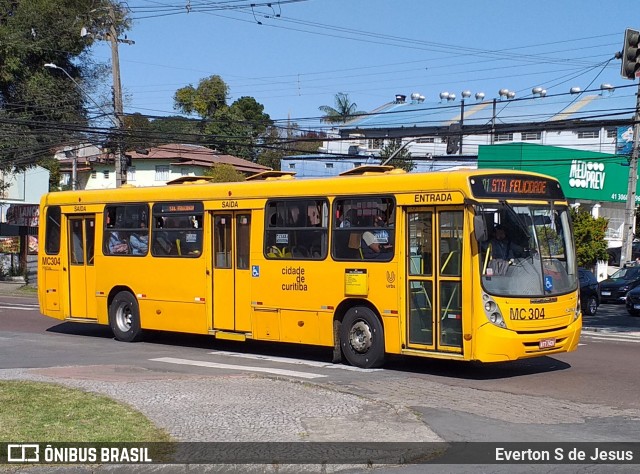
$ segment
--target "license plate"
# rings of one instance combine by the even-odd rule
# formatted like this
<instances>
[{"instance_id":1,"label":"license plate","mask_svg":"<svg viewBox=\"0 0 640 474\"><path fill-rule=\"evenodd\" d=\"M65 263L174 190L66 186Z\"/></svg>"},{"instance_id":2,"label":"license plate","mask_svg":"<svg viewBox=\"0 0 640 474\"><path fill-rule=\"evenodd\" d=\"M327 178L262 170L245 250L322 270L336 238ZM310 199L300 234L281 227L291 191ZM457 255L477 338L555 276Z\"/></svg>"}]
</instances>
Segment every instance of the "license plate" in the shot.
<instances>
[{"instance_id":1,"label":"license plate","mask_svg":"<svg viewBox=\"0 0 640 474\"><path fill-rule=\"evenodd\" d=\"M634 309L640 310L640 304L634 304Z\"/></svg>"},{"instance_id":2,"label":"license plate","mask_svg":"<svg viewBox=\"0 0 640 474\"><path fill-rule=\"evenodd\" d=\"M611 294L611 292L609 291L602 291L601 294L603 296L610 296Z\"/></svg>"},{"instance_id":3,"label":"license plate","mask_svg":"<svg viewBox=\"0 0 640 474\"><path fill-rule=\"evenodd\" d=\"M539 348L542 349L550 348L555 347L556 341L555 337L550 339L544 339L539 341Z\"/></svg>"}]
</instances>

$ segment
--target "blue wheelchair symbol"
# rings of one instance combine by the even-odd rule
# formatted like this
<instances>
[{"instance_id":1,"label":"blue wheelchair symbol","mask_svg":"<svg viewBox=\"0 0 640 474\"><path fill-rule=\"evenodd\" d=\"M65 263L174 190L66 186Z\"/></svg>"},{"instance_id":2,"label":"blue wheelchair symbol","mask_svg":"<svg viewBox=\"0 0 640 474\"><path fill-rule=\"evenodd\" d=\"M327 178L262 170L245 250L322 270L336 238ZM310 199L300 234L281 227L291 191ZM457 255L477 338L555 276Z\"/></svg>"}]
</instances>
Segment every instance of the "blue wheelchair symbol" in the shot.
<instances>
[{"instance_id":1,"label":"blue wheelchair symbol","mask_svg":"<svg viewBox=\"0 0 640 474\"><path fill-rule=\"evenodd\" d=\"M545 276L544 279L545 290L547 291L551 291L553 288L553 280L551 276Z\"/></svg>"},{"instance_id":2,"label":"blue wheelchair symbol","mask_svg":"<svg viewBox=\"0 0 640 474\"><path fill-rule=\"evenodd\" d=\"M252 277L258 277L260 276L260 272L259 265L252 265Z\"/></svg>"}]
</instances>

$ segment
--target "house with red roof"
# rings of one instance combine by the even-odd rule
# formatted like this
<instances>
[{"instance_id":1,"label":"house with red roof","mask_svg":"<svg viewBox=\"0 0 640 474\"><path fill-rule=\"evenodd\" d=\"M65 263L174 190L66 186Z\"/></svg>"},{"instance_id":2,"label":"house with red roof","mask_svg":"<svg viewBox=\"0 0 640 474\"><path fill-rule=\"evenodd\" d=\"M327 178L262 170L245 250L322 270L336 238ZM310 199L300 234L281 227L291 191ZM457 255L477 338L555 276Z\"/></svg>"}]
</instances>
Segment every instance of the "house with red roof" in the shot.
<instances>
[{"instance_id":1,"label":"house with red roof","mask_svg":"<svg viewBox=\"0 0 640 474\"><path fill-rule=\"evenodd\" d=\"M238 171L249 176L268 170L269 168L235 156L223 154L204 146L187 144L167 144L159 146L125 152L128 163L127 170L127 183L136 186L161 186L170 181L187 176L201 176L214 165L223 164L231 165ZM74 174L73 170L75 165L76 189L103 189L116 187L114 154L105 153L95 147L91 153L88 148L66 151L64 156L60 156L61 172L63 176L63 184L71 184Z\"/></svg>"}]
</instances>

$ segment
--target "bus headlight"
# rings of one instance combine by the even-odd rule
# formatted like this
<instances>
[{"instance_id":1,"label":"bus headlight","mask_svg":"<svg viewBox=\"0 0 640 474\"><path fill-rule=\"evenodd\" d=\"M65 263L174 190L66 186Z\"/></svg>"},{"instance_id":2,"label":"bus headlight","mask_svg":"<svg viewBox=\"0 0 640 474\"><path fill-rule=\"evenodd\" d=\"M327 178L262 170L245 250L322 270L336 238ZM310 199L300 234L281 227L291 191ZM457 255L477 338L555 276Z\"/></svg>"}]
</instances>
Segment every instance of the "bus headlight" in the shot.
<instances>
[{"instance_id":1,"label":"bus headlight","mask_svg":"<svg viewBox=\"0 0 640 474\"><path fill-rule=\"evenodd\" d=\"M494 301L490 300L486 302L484 308L486 313L489 314L495 311L496 311L497 307L496 303Z\"/></svg>"},{"instance_id":2,"label":"bus headlight","mask_svg":"<svg viewBox=\"0 0 640 474\"><path fill-rule=\"evenodd\" d=\"M493 324L499 327L506 328L506 325L503 317L495 301L488 295L484 294L483 296L484 304L484 308L485 314L488 320Z\"/></svg>"},{"instance_id":3,"label":"bus headlight","mask_svg":"<svg viewBox=\"0 0 640 474\"><path fill-rule=\"evenodd\" d=\"M506 327L506 325L502 316L499 312L494 312L489 315L489 321L495 325L501 327Z\"/></svg>"}]
</instances>

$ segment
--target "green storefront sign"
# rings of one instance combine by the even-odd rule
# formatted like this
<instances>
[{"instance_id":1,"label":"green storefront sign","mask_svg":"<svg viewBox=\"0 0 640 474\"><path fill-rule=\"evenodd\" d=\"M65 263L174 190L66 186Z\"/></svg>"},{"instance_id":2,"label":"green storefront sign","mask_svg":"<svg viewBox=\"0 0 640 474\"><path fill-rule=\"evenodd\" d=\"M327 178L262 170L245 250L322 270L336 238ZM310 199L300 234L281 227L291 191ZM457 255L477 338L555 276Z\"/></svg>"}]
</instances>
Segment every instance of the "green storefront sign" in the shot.
<instances>
[{"instance_id":1,"label":"green storefront sign","mask_svg":"<svg viewBox=\"0 0 640 474\"><path fill-rule=\"evenodd\" d=\"M524 143L509 143L498 145L480 145L478 155L478 168L484 169L491 168L530 171L545 174L558 179L568 199L580 199L597 201L626 202L628 182L629 166L625 156ZM640 204L640 198L636 189L636 202Z\"/></svg>"}]
</instances>

